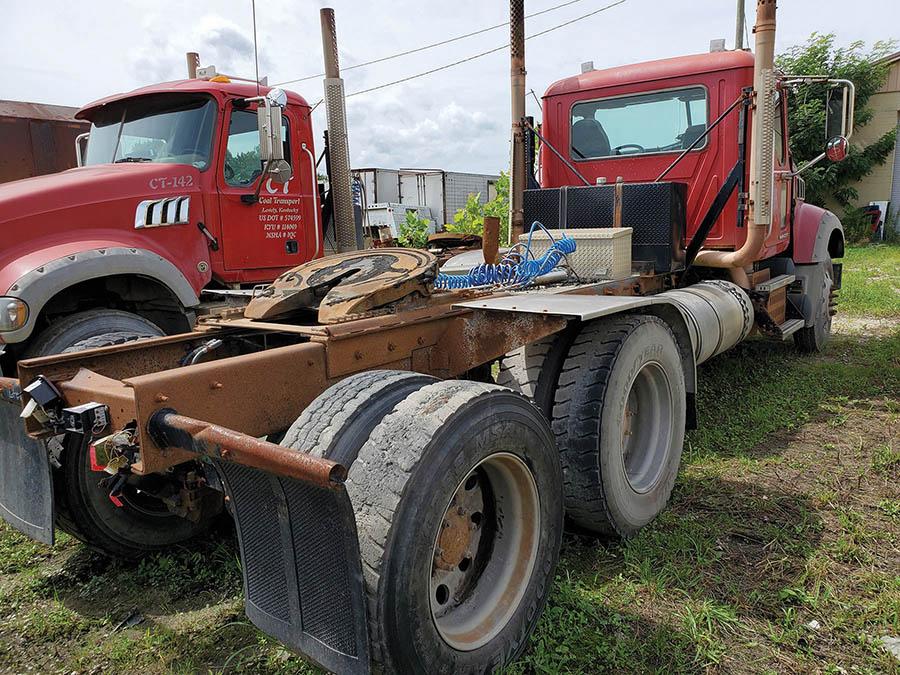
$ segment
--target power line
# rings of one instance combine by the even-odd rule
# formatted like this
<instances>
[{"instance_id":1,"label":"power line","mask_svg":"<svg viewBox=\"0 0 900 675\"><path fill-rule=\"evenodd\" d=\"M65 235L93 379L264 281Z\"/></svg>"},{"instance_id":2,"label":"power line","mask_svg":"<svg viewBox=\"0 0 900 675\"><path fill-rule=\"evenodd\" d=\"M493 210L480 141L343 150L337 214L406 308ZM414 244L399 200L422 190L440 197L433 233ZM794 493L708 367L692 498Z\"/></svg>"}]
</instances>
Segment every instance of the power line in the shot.
<instances>
[{"instance_id":1,"label":"power line","mask_svg":"<svg viewBox=\"0 0 900 675\"><path fill-rule=\"evenodd\" d=\"M342 68L342 71L348 71L384 62L442 46L510 25L508 21L453 37L437 42L361 63ZM562 3L531 14L526 15L526 19L535 17L575 4L584 0L569 0ZM274 86L291 84L324 77L324 72L278 83Z\"/></svg>"},{"instance_id":2,"label":"power line","mask_svg":"<svg viewBox=\"0 0 900 675\"><path fill-rule=\"evenodd\" d=\"M415 79L439 72L508 48L509 43L498 47L422 72L396 80L347 94L346 98L360 95L386 88ZM583 20L624 3L627 0L617 0L617 1L596 10L536 33L525 38L527 40L545 35L549 33Z\"/></svg>"}]
</instances>

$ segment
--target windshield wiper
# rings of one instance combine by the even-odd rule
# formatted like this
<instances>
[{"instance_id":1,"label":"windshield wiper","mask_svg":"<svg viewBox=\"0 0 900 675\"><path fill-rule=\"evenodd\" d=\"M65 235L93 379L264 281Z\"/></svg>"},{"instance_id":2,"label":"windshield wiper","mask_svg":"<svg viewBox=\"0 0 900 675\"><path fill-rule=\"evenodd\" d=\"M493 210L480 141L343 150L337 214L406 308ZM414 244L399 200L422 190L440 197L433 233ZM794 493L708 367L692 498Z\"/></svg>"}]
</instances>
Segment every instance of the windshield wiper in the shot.
<instances>
[{"instance_id":1,"label":"windshield wiper","mask_svg":"<svg viewBox=\"0 0 900 675\"><path fill-rule=\"evenodd\" d=\"M140 157L124 157L114 161L114 163L122 163L145 162L152 162L152 158Z\"/></svg>"}]
</instances>

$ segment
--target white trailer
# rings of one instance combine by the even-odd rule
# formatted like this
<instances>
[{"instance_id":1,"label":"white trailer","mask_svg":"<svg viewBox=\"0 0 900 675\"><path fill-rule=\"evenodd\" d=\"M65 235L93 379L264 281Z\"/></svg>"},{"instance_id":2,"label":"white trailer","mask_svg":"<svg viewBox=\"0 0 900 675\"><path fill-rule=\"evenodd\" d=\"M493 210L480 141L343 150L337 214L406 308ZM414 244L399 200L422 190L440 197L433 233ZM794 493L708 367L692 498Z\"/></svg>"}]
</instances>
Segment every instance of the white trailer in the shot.
<instances>
[{"instance_id":1,"label":"white trailer","mask_svg":"<svg viewBox=\"0 0 900 675\"><path fill-rule=\"evenodd\" d=\"M452 223L456 212L464 207L470 194L478 194L482 204L496 196L497 175L445 171L438 169L401 169L363 168L354 171L365 188L367 205L390 203L428 207L440 230L445 223Z\"/></svg>"}]
</instances>

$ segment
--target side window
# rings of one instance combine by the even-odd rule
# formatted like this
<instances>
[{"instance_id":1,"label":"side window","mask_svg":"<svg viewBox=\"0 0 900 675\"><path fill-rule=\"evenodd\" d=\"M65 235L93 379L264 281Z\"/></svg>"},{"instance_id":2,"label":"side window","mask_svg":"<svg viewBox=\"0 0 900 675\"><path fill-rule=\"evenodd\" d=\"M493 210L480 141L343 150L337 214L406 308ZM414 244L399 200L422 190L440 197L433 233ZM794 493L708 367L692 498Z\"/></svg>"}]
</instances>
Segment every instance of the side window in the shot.
<instances>
[{"instance_id":1,"label":"side window","mask_svg":"<svg viewBox=\"0 0 900 675\"><path fill-rule=\"evenodd\" d=\"M782 93L777 91L776 96L775 121L774 128L774 145L776 161L780 164L784 164L785 160L785 125L784 106L783 104L784 98Z\"/></svg>"},{"instance_id":2,"label":"side window","mask_svg":"<svg viewBox=\"0 0 900 675\"><path fill-rule=\"evenodd\" d=\"M244 187L252 185L262 173L264 167L260 155L260 143L256 111L240 110L234 109L231 114L224 166L224 179L229 186ZM286 117L282 117L282 132L285 160L290 161L289 125Z\"/></svg>"}]
</instances>

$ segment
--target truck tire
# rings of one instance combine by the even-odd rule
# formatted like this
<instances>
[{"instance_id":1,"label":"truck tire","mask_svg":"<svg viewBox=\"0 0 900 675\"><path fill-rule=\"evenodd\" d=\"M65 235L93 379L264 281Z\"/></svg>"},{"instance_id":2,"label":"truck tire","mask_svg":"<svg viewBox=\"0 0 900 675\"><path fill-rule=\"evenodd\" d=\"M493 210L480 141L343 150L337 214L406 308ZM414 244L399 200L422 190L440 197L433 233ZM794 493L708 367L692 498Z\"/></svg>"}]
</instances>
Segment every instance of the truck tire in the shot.
<instances>
[{"instance_id":1,"label":"truck tire","mask_svg":"<svg viewBox=\"0 0 900 675\"><path fill-rule=\"evenodd\" d=\"M666 505L678 473L685 429L686 391L680 354L671 328L659 318L641 315L608 317L585 325L573 343L559 378L553 414L553 428L561 456L567 515L578 525L592 532L630 537L652 520Z\"/></svg>"},{"instance_id":2,"label":"truck tire","mask_svg":"<svg viewBox=\"0 0 900 675\"><path fill-rule=\"evenodd\" d=\"M60 456L61 469L54 469L54 491L57 526L94 549L114 557L133 558L150 551L161 550L190 539L204 532L220 509L212 508L196 522L172 514L161 500L140 490L155 487L150 484L164 479L157 476L149 476L137 483L126 487L122 496L123 506L118 508L98 484L99 479L106 475L91 470L88 452L76 436L67 443ZM118 310L100 309L73 314L50 325L29 348L29 357L72 352L160 336L164 333L155 325L139 316ZM60 441L52 438L51 443Z\"/></svg>"},{"instance_id":3,"label":"truck tire","mask_svg":"<svg viewBox=\"0 0 900 675\"><path fill-rule=\"evenodd\" d=\"M372 431L393 408L408 395L422 387L437 381L434 377L408 371L374 370L356 374L342 380L319 395L301 414L281 439L281 445L308 452L314 456L326 458L350 467Z\"/></svg>"},{"instance_id":4,"label":"truck tire","mask_svg":"<svg viewBox=\"0 0 900 675\"><path fill-rule=\"evenodd\" d=\"M44 330L26 350L24 358L30 358L112 345L143 338L158 337L164 335L163 331L156 325L140 316L119 310L105 309L94 309L73 314L53 322Z\"/></svg>"},{"instance_id":5,"label":"truck tire","mask_svg":"<svg viewBox=\"0 0 900 675\"><path fill-rule=\"evenodd\" d=\"M501 359L496 383L527 396L546 416L548 420L552 418L552 412L557 381L570 344L576 333L571 330L565 330L510 352Z\"/></svg>"},{"instance_id":6,"label":"truck tire","mask_svg":"<svg viewBox=\"0 0 900 675\"><path fill-rule=\"evenodd\" d=\"M356 516L366 586L371 649L376 670L394 673L483 673L503 668L521 652L545 604L559 555L563 519L561 470L553 436L544 417L525 397L495 385L463 381L443 381L423 387L398 404L373 431L351 467L346 485Z\"/></svg>"},{"instance_id":7,"label":"truck tire","mask_svg":"<svg viewBox=\"0 0 900 675\"><path fill-rule=\"evenodd\" d=\"M810 295L813 303L813 325L802 328L794 334L794 342L799 351L806 353L814 353L821 352L825 347L830 336L832 325L832 318L830 308L833 289L832 263L830 261L817 263L822 267L822 286Z\"/></svg>"},{"instance_id":8,"label":"truck tire","mask_svg":"<svg viewBox=\"0 0 900 675\"><path fill-rule=\"evenodd\" d=\"M562 533L562 476L552 432L540 412L521 395L496 385L457 380L424 384L415 375L379 372L350 377L321 396L342 412L365 416L366 402L378 399L373 389L399 391L401 382L411 389L371 431L351 467L346 485L356 518L368 603L370 641L376 673L484 673L503 666L521 652L542 610L556 566ZM332 459L343 451L339 437L335 443L319 443L317 448ZM338 428L355 441L354 422L343 421ZM316 434L311 423L309 432L289 434L296 441ZM321 417L314 409L306 418ZM379 380L394 382L379 388ZM324 440L331 430L318 433Z\"/></svg>"}]
</instances>

